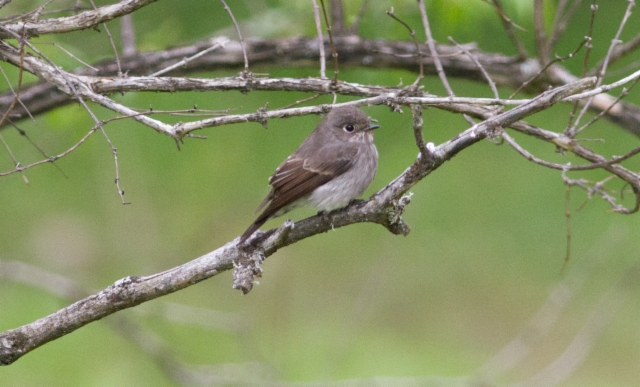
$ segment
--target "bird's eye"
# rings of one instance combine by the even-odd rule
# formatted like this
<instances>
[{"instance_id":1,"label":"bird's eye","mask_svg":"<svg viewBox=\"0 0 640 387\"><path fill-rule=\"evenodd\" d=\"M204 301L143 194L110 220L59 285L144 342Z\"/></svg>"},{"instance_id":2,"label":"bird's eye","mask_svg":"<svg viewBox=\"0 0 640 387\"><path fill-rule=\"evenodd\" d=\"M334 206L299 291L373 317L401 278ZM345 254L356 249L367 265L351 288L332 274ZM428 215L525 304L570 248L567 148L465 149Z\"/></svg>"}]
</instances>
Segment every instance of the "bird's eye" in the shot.
<instances>
[{"instance_id":1,"label":"bird's eye","mask_svg":"<svg viewBox=\"0 0 640 387\"><path fill-rule=\"evenodd\" d=\"M355 130L354 126L350 124L344 126L344 131L351 133L352 132Z\"/></svg>"}]
</instances>

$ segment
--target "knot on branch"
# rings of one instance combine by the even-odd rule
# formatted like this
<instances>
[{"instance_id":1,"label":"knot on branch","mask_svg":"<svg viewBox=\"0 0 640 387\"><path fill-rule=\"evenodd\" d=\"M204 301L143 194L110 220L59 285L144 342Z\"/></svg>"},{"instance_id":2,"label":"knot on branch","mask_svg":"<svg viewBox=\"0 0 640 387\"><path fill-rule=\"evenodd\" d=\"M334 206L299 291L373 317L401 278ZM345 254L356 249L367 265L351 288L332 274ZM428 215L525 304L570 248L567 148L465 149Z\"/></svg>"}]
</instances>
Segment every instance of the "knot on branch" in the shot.
<instances>
[{"instance_id":1,"label":"knot on branch","mask_svg":"<svg viewBox=\"0 0 640 387\"><path fill-rule=\"evenodd\" d=\"M333 108L331 104L324 104L320 106L321 108L321 112L320 112L322 117L326 116L332 109Z\"/></svg>"},{"instance_id":2,"label":"knot on branch","mask_svg":"<svg viewBox=\"0 0 640 387\"><path fill-rule=\"evenodd\" d=\"M390 107L391 111L395 113L403 113L402 109L402 105L399 104L391 101L390 100L386 100L384 104Z\"/></svg>"},{"instance_id":3,"label":"knot on branch","mask_svg":"<svg viewBox=\"0 0 640 387\"><path fill-rule=\"evenodd\" d=\"M257 110L258 119L257 121L266 129L268 129L268 124L267 117L268 119L267 112L269 103L267 101L265 105Z\"/></svg>"},{"instance_id":4,"label":"knot on branch","mask_svg":"<svg viewBox=\"0 0 640 387\"><path fill-rule=\"evenodd\" d=\"M114 289L117 288L124 288L133 283L135 283L139 282L139 277L129 276L122 278L115 282L110 288Z\"/></svg>"},{"instance_id":5,"label":"knot on branch","mask_svg":"<svg viewBox=\"0 0 640 387\"><path fill-rule=\"evenodd\" d=\"M254 90L255 88L254 82L255 78L254 74L253 73L246 70L244 70L236 75L237 80L238 79L246 81L245 82L243 89L239 91L245 95L249 92Z\"/></svg>"},{"instance_id":6,"label":"knot on branch","mask_svg":"<svg viewBox=\"0 0 640 387\"><path fill-rule=\"evenodd\" d=\"M234 262L233 289L240 289L245 294L249 293L251 290L255 281L255 277L262 277L262 271L261 264L266 258L262 250L256 249L249 253L243 252L239 256Z\"/></svg>"},{"instance_id":7,"label":"knot on branch","mask_svg":"<svg viewBox=\"0 0 640 387\"><path fill-rule=\"evenodd\" d=\"M135 292L131 289L131 285L141 282L141 277L127 276L117 281L112 285L97 294L97 298L102 298L107 297L110 304L117 306L121 304L127 304L132 298Z\"/></svg>"},{"instance_id":8,"label":"knot on branch","mask_svg":"<svg viewBox=\"0 0 640 387\"><path fill-rule=\"evenodd\" d=\"M410 231L410 227L402 218L405 208L411 201L412 192L397 199L393 200L385 209L385 221L384 225L392 234L407 236Z\"/></svg>"},{"instance_id":9,"label":"knot on branch","mask_svg":"<svg viewBox=\"0 0 640 387\"><path fill-rule=\"evenodd\" d=\"M417 84L412 84L407 86L406 86L396 95L399 97L419 97L423 96L423 92L424 86Z\"/></svg>"},{"instance_id":10,"label":"knot on branch","mask_svg":"<svg viewBox=\"0 0 640 387\"><path fill-rule=\"evenodd\" d=\"M499 125L491 125L487 126L486 134L486 138L490 140L499 140L502 138L502 134L504 131L504 127L503 127Z\"/></svg>"},{"instance_id":11,"label":"knot on branch","mask_svg":"<svg viewBox=\"0 0 640 387\"><path fill-rule=\"evenodd\" d=\"M259 233L257 237L253 237L244 247L240 247L239 257L234 260L234 265L233 288L241 290L245 294L250 292L255 282L255 277L262 277L262 272L261 263L266 259L265 250L270 251L275 248L276 249L283 246L295 224L291 220L287 220L277 229L273 232ZM259 244L260 247L255 247Z\"/></svg>"},{"instance_id":12,"label":"knot on branch","mask_svg":"<svg viewBox=\"0 0 640 387\"><path fill-rule=\"evenodd\" d=\"M611 211L623 214L632 214L638 212L640 209L640 194L637 186L632 184L631 187L635 196L635 204L633 208L628 208L618 203L617 198L609 192L619 195L622 200L623 195L623 191L617 192L606 187L605 184L616 176L614 175L610 176L601 181L596 182L592 182L585 179L570 179L567 175L568 170L562 170L562 179L567 187L577 186L583 189L587 192L588 200L590 200L595 196L600 196L603 200L607 201L612 208Z\"/></svg>"}]
</instances>

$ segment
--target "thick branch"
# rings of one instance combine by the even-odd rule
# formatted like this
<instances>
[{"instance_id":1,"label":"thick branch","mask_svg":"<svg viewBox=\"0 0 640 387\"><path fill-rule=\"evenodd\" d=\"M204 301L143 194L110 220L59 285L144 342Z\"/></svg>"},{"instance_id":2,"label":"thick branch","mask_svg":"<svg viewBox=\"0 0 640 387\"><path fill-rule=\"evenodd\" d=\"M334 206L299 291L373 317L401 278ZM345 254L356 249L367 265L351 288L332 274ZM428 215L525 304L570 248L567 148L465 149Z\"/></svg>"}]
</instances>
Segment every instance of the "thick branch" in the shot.
<instances>
[{"instance_id":1,"label":"thick branch","mask_svg":"<svg viewBox=\"0 0 640 387\"><path fill-rule=\"evenodd\" d=\"M622 44L615 46L612 51L610 57L609 64L611 64L619 59L632 52L640 48L640 33L635 36L635 37L628 41ZM605 62L604 58L597 63L589 73L589 75L597 75L601 70Z\"/></svg>"}]
</instances>

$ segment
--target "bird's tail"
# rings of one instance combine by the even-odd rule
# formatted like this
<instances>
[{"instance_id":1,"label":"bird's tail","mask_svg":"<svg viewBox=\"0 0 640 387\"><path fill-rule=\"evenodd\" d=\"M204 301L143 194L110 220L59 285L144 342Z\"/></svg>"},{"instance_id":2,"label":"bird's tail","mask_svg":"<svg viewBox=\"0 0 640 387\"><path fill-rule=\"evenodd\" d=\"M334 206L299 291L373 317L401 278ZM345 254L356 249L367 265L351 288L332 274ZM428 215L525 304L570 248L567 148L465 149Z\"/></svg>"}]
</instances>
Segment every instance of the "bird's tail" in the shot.
<instances>
[{"instance_id":1,"label":"bird's tail","mask_svg":"<svg viewBox=\"0 0 640 387\"><path fill-rule=\"evenodd\" d=\"M261 216L256 219L242 235L240 239L240 244L242 244L257 230L268 220L268 216L264 218Z\"/></svg>"}]
</instances>

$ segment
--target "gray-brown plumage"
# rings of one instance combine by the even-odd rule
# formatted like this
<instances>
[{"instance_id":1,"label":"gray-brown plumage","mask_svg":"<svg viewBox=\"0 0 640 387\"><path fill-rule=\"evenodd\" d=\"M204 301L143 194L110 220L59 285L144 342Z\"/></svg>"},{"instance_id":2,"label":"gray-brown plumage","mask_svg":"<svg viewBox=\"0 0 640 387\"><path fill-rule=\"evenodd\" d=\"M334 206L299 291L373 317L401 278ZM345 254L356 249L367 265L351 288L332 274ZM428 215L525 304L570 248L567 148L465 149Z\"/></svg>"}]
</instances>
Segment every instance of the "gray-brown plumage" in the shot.
<instances>
[{"instance_id":1,"label":"gray-brown plumage","mask_svg":"<svg viewBox=\"0 0 640 387\"><path fill-rule=\"evenodd\" d=\"M241 235L241 244L269 219L280 216L297 207L310 206L320 211L329 211L346 206L353 199L361 195L374 178L377 168L378 154L373 139L373 130L380 126L370 124L370 118L358 107L346 106L333 109L319 124L294 153L279 166L269 180L272 189L256 211L264 210L246 231Z\"/></svg>"}]
</instances>

